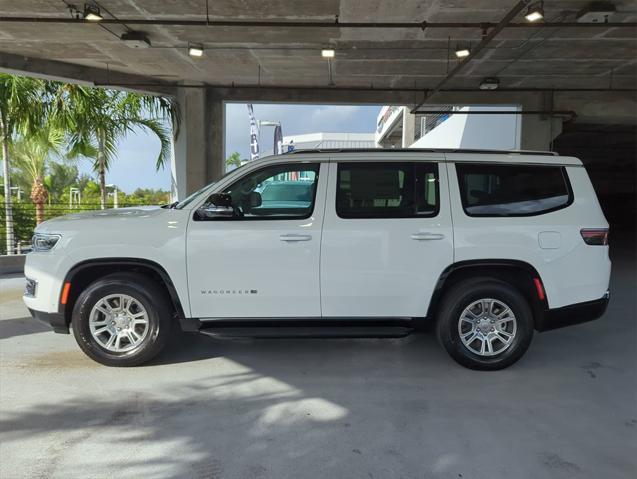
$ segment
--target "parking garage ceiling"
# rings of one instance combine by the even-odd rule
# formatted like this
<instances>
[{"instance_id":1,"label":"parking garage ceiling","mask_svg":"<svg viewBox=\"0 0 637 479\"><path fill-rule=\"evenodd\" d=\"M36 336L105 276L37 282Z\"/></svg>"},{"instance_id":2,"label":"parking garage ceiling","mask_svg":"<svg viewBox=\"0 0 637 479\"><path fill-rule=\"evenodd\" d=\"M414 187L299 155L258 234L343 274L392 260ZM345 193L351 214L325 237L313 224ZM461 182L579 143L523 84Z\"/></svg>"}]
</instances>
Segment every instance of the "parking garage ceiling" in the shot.
<instances>
[{"instance_id":1,"label":"parking garage ceiling","mask_svg":"<svg viewBox=\"0 0 637 479\"><path fill-rule=\"evenodd\" d=\"M516 4L516 0L436 0L432 1L334 0L266 0L257 2L246 0L104 0L94 3L103 19L100 23L87 21L69 5L83 11L85 2L49 0L0 0L0 68L15 68L17 58L23 65L43 59L99 69L94 71L131 74L135 82L222 86L315 87L359 89L433 89L459 64L454 51L461 48L477 51L459 72L443 84L443 90L477 90L485 77L497 77L500 89L524 90L601 89L634 89L637 84L637 2L633 0L612 0L608 24L577 23L591 4L587 1L561 0L543 2L544 20L531 24L524 18L528 5L480 49L481 41L498 26ZM134 48L121 39L122 34L142 32L151 45L147 48ZM188 54L189 45L204 48L200 58ZM329 61L321 56L322 49L333 49L335 57ZM91 80L108 83L110 77L105 74Z\"/></svg>"}]
</instances>

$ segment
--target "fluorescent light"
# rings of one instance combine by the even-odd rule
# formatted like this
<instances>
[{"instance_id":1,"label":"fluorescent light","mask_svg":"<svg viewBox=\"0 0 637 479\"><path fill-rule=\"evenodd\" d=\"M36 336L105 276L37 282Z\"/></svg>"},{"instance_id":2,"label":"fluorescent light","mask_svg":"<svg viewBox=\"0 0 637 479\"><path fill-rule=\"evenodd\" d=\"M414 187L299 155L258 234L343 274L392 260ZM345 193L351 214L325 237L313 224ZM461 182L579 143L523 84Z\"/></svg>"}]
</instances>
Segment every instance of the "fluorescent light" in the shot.
<instances>
[{"instance_id":1,"label":"fluorescent light","mask_svg":"<svg viewBox=\"0 0 637 479\"><path fill-rule=\"evenodd\" d=\"M525 19L530 22L535 22L544 19L543 2L539 2L529 7L525 16Z\"/></svg>"},{"instance_id":2,"label":"fluorescent light","mask_svg":"<svg viewBox=\"0 0 637 479\"><path fill-rule=\"evenodd\" d=\"M470 50L467 48L461 48L457 47L455 51L455 53L456 57L461 58L462 58L466 57L470 55Z\"/></svg>"},{"instance_id":3,"label":"fluorescent light","mask_svg":"<svg viewBox=\"0 0 637 479\"><path fill-rule=\"evenodd\" d=\"M188 49L188 52L190 56L195 57L199 57L203 56L204 51L202 46L200 45L190 45Z\"/></svg>"},{"instance_id":4,"label":"fluorescent light","mask_svg":"<svg viewBox=\"0 0 637 479\"><path fill-rule=\"evenodd\" d=\"M335 56L335 50L331 49L325 49L321 50L321 56L324 58L334 58Z\"/></svg>"},{"instance_id":5,"label":"fluorescent light","mask_svg":"<svg viewBox=\"0 0 637 479\"><path fill-rule=\"evenodd\" d=\"M84 9L84 20L91 21L95 22L103 20L103 16L102 16L98 7L93 5L85 4Z\"/></svg>"},{"instance_id":6,"label":"fluorescent light","mask_svg":"<svg viewBox=\"0 0 637 479\"><path fill-rule=\"evenodd\" d=\"M531 11L525 15L525 18L530 22L534 22L540 20L544 18L544 16L541 11L537 10L533 10L535 11Z\"/></svg>"}]
</instances>

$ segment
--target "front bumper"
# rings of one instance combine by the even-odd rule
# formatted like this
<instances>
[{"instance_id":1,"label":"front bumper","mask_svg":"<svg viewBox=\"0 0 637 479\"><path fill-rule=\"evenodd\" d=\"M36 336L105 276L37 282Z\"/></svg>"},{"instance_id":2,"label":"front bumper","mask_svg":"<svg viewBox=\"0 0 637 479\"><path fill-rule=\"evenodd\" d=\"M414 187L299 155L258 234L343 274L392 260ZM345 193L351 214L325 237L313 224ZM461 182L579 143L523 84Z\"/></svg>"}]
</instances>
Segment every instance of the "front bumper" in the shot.
<instances>
[{"instance_id":1,"label":"front bumper","mask_svg":"<svg viewBox=\"0 0 637 479\"><path fill-rule=\"evenodd\" d=\"M597 319L603 315L607 308L609 301L609 291L601 299L570 305L564 307L546 310L542 316L536 322L536 329L541 332L573 325L590 321Z\"/></svg>"},{"instance_id":2,"label":"front bumper","mask_svg":"<svg viewBox=\"0 0 637 479\"><path fill-rule=\"evenodd\" d=\"M47 325L51 326L54 332L64 334L70 334L69 327L66 321L63 313L49 313L35 310L28 308L30 313L33 318L47 324Z\"/></svg>"}]
</instances>

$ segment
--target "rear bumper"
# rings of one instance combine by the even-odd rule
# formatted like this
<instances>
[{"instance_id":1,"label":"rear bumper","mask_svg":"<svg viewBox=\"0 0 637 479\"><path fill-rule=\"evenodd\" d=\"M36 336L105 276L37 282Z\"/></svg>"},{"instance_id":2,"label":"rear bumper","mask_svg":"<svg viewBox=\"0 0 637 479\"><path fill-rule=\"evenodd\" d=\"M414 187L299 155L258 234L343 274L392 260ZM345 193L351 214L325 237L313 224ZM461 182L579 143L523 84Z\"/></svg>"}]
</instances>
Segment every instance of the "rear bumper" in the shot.
<instances>
[{"instance_id":1,"label":"rear bumper","mask_svg":"<svg viewBox=\"0 0 637 479\"><path fill-rule=\"evenodd\" d=\"M536 329L541 332L595 320L602 316L606 310L609 302L609 291L601 299L570 305L564 307L546 310L542 316L536 323Z\"/></svg>"},{"instance_id":2,"label":"rear bumper","mask_svg":"<svg viewBox=\"0 0 637 479\"><path fill-rule=\"evenodd\" d=\"M33 318L47 324L47 325L51 326L54 332L64 334L69 334L69 327L66 321L63 313L50 313L34 310L29 307L29 312Z\"/></svg>"}]
</instances>

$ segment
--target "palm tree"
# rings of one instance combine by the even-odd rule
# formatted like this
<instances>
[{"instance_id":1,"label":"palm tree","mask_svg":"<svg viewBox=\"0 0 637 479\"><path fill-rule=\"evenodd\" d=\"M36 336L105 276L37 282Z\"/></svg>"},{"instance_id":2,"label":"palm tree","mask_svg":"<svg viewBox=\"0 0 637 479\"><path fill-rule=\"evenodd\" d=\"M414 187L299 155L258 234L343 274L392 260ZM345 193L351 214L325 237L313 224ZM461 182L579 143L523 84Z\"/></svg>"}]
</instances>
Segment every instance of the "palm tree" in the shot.
<instances>
[{"instance_id":1,"label":"palm tree","mask_svg":"<svg viewBox=\"0 0 637 479\"><path fill-rule=\"evenodd\" d=\"M36 223L39 224L44 220L44 206L48 197L48 192L44 184L44 178L51 155L59 153L64 140L64 133L60 130L49 125L45 125L47 126L35 134L23 137L13 144L11 150L14 161L14 166L25 176L31 181L31 198L35 204L36 214Z\"/></svg>"},{"instance_id":2,"label":"palm tree","mask_svg":"<svg viewBox=\"0 0 637 479\"><path fill-rule=\"evenodd\" d=\"M20 132L34 132L41 123L46 113L46 104L43 100L44 83L40 80L0 73L0 142L2 146L6 232L6 247L8 256L14 253L14 238L13 211L11 197L10 162L10 147L14 140L16 134Z\"/></svg>"},{"instance_id":3,"label":"palm tree","mask_svg":"<svg viewBox=\"0 0 637 479\"><path fill-rule=\"evenodd\" d=\"M163 167L171 155L171 137L166 123L170 118L177 127L179 123L178 105L170 99L127 92L90 88L77 85L59 84L53 113L60 124L69 132L70 140L69 157L83 156L94 159L94 168L98 175L98 182L100 186L100 202L103 210L106 204L105 173L115 156L118 141L138 128L148 129L160 140L161 147L156 164L157 169Z\"/></svg>"}]
</instances>

